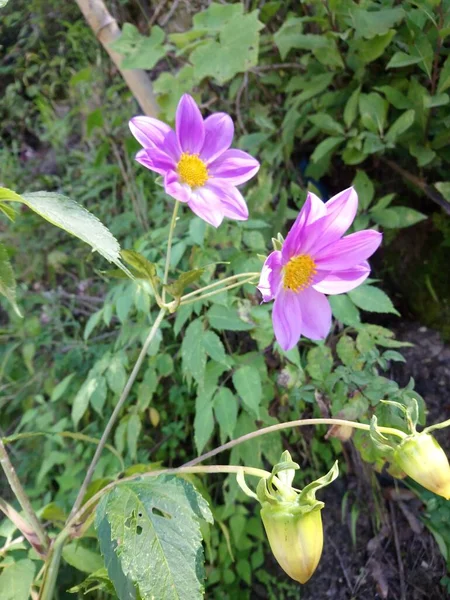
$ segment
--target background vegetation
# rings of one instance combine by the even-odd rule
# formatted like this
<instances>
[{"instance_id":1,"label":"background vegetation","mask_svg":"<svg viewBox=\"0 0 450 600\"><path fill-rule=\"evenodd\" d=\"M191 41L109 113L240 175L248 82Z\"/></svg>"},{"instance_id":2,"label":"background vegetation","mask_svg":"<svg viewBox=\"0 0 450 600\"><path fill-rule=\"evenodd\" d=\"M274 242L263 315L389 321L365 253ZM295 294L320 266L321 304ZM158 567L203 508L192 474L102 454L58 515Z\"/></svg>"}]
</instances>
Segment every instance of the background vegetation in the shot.
<instances>
[{"instance_id":1,"label":"background vegetation","mask_svg":"<svg viewBox=\"0 0 450 600\"><path fill-rule=\"evenodd\" d=\"M274 235L285 232L311 188L325 200L353 183L361 199L355 230L376 226L385 234L372 279L351 293L330 298L336 320L325 345L303 340L298 349L284 353L274 344L269 305L262 305L253 286L181 308L150 349L148 358L89 488L91 495L116 477L150 469L149 465L177 466L208 448L262 426L305 416L339 416L368 422L374 413L381 422L403 426L395 411L379 402L384 398L408 404L413 396L421 401L421 424L430 410L434 421L448 415L448 371L442 387L428 400L426 376L418 388L409 376L415 365L398 366L409 351L407 319L438 329L446 340L450 338L448 256L450 241L450 95L450 1L352 1L148 2L144 0L121 0L106 3L124 32L113 48L123 56L122 67L149 69L164 121L171 121L181 93L193 93L205 113L226 110L236 122L236 145L258 157L263 166L256 180L244 189L252 217L245 223L227 222L216 231L184 212L177 227L172 264L175 273L210 265L201 276L205 285L218 272L258 271ZM20 318L4 300L0 308L0 426L31 499L46 506L40 516L54 528L64 520L84 476L92 454L157 309L144 283L115 278L106 261L25 209L16 215L0 215L0 237L17 271ZM1 122L0 185L22 192L44 189L61 192L79 201L106 223L124 248L137 250L154 263L161 262L168 226L168 200L152 175L133 161L137 146L128 129L128 119L141 112L119 74L83 19L75 2L13 0L0 12L0 118ZM303 467L300 476L306 481L326 471L339 456L346 481L327 492L325 557L314 579L302 590L279 571L270 557L260 521L232 478L194 479L198 490L212 503L215 526L204 530L207 565L206 593L208 598L373 598L444 598L450 587L445 565L450 557L450 510L447 503L408 484L395 486L389 474L375 475L384 463L361 431L349 440L345 431L316 430L266 436L238 447L220 460L259 466L275 463L285 447ZM92 587L91 598L106 596L110 590L93 528L81 541L66 545L58 597L72 597ZM0 526L1 583L11 576L11 561L31 577L41 569L39 560L21 541L6 551L18 534L5 520Z\"/></svg>"}]
</instances>

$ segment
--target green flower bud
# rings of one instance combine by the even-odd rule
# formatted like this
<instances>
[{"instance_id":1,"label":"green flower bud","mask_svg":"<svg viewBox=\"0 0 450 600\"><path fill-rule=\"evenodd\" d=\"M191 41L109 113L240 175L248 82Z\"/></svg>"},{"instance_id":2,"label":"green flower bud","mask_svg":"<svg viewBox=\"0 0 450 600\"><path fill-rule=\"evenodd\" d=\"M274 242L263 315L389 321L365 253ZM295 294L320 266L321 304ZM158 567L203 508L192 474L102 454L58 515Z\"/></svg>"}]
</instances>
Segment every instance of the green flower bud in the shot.
<instances>
[{"instance_id":1,"label":"green flower bud","mask_svg":"<svg viewBox=\"0 0 450 600\"><path fill-rule=\"evenodd\" d=\"M434 437L430 434L425 432L406 437L394 450L393 459L394 463L413 479L427 489L449 500L450 498L450 467L449 462L443 450Z\"/></svg>"},{"instance_id":2,"label":"green flower bud","mask_svg":"<svg viewBox=\"0 0 450 600\"><path fill-rule=\"evenodd\" d=\"M257 488L257 498L261 504L261 516L273 554L284 571L293 579L301 583L307 583L317 567L321 556L323 545L323 531L321 513L324 503L319 501L315 498L316 491L332 482L338 475L337 461L328 474L309 484L301 491L292 487L295 471L299 466L292 461L290 454L286 451L282 455L279 463L274 466L271 474L266 478L261 479ZM238 481L245 492L251 496L255 496L247 487L241 477Z\"/></svg>"},{"instance_id":3,"label":"green flower bud","mask_svg":"<svg viewBox=\"0 0 450 600\"><path fill-rule=\"evenodd\" d=\"M302 512L296 504L296 502L274 505L267 503L261 510L261 516L271 549L277 561L284 571L293 579L303 584L307 582L316 570L322 553L323 543L323 531L321 515L321 508L317 508L306 513Z\"/></svg>"}]
</instances>

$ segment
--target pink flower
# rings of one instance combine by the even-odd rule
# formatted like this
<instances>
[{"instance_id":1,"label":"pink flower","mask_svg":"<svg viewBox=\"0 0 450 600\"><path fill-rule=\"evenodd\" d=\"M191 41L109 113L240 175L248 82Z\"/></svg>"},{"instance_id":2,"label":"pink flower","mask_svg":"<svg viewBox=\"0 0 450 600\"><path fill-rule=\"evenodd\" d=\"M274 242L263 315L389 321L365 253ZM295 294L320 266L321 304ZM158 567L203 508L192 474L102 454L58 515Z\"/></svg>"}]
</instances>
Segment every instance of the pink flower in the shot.
<instances>
[{"instance_id":1,"label":"pink flower","mask_svg":"<svg viewBox=\"0 0 450 600\"><path fill-rule=\"evenodd\" d=\"M301 335L314 340L324 339L328 334L331 324L331 309L325 294L340 294L350 291L362 283L369 276L370 268L366 260L376 251L382 240L382 234L373 230L364 230L342 237L355 218L358 202L357 193L353 188L349 188L331 198L326 204L310 192L302 209L284 242L281 250L272 252L265 261L258 286L265 302L275 299L272 316L276 339L283 350L289 350L297 344Z\"/></svg>"},{"instance_id":2,"label":"pink flower","mask_svg":"<svg viewBox=\"0 0 450 600\"><path fill-rule=\"evenodd\" d=\"M199 109L191 96L184 94L177 107L175 122L175 132L166 124L154 118L143 116L134 117L129 124L132 133L143 147L136 155L136 160L147 168L164 176L164 186L167 193L176 199L187 204L196 215L217 228L225 216L237 220L246 220L248 216L248 209L243 197L236 186L245 182L255 175L259 168L259 163L250 155L240 150L230 148L234 133L234 126L230 116L225 113L216 113L203 120Z\"/></svg>"}]
</instances>

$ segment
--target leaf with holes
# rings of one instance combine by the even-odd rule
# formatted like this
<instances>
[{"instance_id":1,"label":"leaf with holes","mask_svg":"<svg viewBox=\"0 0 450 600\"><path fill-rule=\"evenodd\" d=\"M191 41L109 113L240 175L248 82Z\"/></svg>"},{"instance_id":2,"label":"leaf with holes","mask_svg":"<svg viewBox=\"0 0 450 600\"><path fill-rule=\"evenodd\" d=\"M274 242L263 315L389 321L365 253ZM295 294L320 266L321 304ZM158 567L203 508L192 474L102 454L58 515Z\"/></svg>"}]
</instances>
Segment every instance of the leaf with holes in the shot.
<instances>
[{"instance_id":1,"label":"leaf with holes","mask_svg":"<svg viewBox=\"0 0 450 600\"><path fill-rule=\"evenodd\" d=\"M212 523L213 519L207 503L189 482L172 476L162 475L148 480L120 485L104 497L97 510L96 521L102 554L112 567L111 552L112 546L121 572L121 582L126 592L121 596L112 569L108 568L120 600L131 600L130 589L125 583L132 581L142 600L164 599L169 600L194 600L203 598L204 562L200 519Z\"/></svg>"}]
</instances>

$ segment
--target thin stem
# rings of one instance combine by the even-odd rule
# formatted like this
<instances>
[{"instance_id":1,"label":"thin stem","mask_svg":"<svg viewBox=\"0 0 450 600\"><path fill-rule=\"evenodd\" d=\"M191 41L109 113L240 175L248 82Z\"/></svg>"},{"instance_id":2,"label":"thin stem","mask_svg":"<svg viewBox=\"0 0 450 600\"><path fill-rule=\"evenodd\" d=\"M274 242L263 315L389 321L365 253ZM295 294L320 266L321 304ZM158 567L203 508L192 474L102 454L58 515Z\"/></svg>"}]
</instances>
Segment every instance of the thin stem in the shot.
<instances>
[{"instance_id":1,"label":"thin stem","mask_svg":"<svg viewBox=\"0 0 450 600\"><path fill-rule=\"evenodd\" d=\"M253 272L255 273L249 272L251 273L241 273L234 275L221 280L216 281L213 283L182 296L180 300L183 302L188 299L194 296L216 287L237 279L245 278L249 278L259 277L260 273Z\"/></svg>"},{"instance_id":2,"label":"thin stem","mask_svg":"<svg viewBox=\"0 0 450 600\"><path fill-rule=\"evenodd\" d=\"M231 285L227 286L223 288L217 289L206 294L202 295L189 299L185 301L180 301L180 306L185 305L199 301L203 300L210 297L228 290L250 283L254 280L254 275L246 280L237 282Z\"/></svg>"},{"instance_id":3,"label":"thin stem","mask_svg":"<svg viewBox=\"0 0 450 600\"><path fill-rule=\"evenodd\" d=\"M292 421L278 424L263 428L241 436L222 445L184 464L183 467L189 467L195 465L237 445L257 437L284 429L304 426L329 424L336 425L349 426L358 429L370 431L370 425L346 420L330 418L318 418L316 419L305 419ZM397 429L388 427L378 427L379 432L397 436L403 439L408 436L405 433Z\"/></svg>"},{"instance_id":4,"label":"thin stem","mask_svg":"<svg viewBox=\"0 0 450 600\"><path fill-rule=\"evenodd\" d=\"M168 243L163 282L162 298L162 302L164 305L166 294L165 287L168 281L168 276L169 272L172 244L173 235L176 224L177 215L179 206L179 202L178 199L175 203L172 215L169 231L168 239Z\"/></svg>"},{"instance_id":5,"label":"thin stem","mask_svg":"<svg viewBox=\"0 0 450 600\"><path fill-rule=\"evenodd\" d=\"M151 328L128 380L125 386L117 404L108 422L99 442L92 460L69 517L76 513L80 507L89 484L90 483L101 454L106 444L109 435L128 396L137 376L150 344L151 343L166 312L166 308L161 308L159 313Z\"/></svg>"},{"instance_id":6,"label":"thin stem","mask_svg":"<svg viewBox=\"0 0 450 600\"><path fill-rule=\"evenodd\" d=\"M45 553L49 546L49 541L44 529L37 516L23 487L9 458L7 451L1 438L0 439L0 462L7 479L12 490L20 505L25 513L30 525L34 531L41 546L42 553Z\"/></svg>"},{"instance_id":7,"label":"thin stem","mask_svg":"<svg viewBox=\"0 0 450 600\"><path fill-rule=\"evenodd\" d=\"M63 548L69 534L67 530L63 529L57 537L54 542L51 549L50 554L47 560L44 575L41 591L39 596L39 600L54 600L54 592L62 554Z\"/></svg>"}]
</instances>

